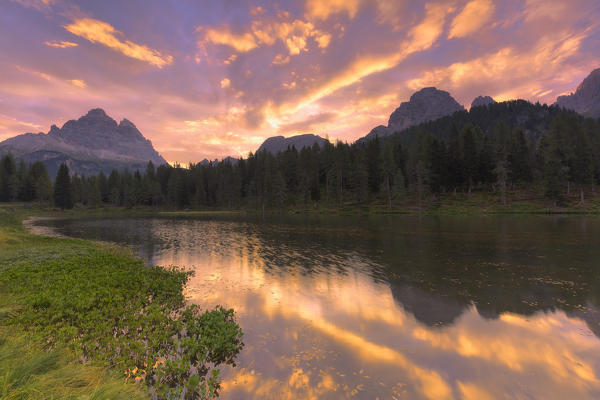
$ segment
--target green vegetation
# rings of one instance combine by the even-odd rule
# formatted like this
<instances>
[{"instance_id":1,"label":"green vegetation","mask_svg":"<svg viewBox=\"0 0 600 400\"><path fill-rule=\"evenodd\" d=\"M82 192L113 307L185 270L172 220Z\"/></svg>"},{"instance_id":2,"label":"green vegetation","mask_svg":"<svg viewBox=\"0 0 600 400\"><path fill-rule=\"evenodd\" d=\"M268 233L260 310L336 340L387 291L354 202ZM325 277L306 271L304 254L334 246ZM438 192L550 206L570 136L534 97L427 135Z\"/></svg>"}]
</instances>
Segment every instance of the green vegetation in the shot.
<instances>
[{"instance_id":1,"label":"green vegetation","mask_svg":"<svg viewBox=\"0 0 600 400\"><path fill-rule=\"evenodd\" d=\"M0 398L9 400L16 399L64 399L117 400L142 399L147 398L140 385L125 382L122 377L96 366L86 365L73 361L75 357L73 352L63 346L48 350L40 341L33 340L17 329L2 326L2 331L0 335Z\"/></svg>"},{"instance_id":2,"label":"green vegetation","mask_svg":"<svg viewBox=\"0 0 600 400\"><path fill-rule=\"evenodd\" d=\"M0 392L4 398L73 398L85 394L92 398L135 398L155 394L159 399L178 398L214 398L219 392L219 366L233 363L242 346L240 327L235 323L233 311L220 308L203 312L196 306L186 304L182 289L191 274L176 268L145 267L141 261L119 248L78 240L39 237L25 233L19 217L0 208L0 370ZM126 378L116 379L116 375Z\"/></svg>"}]
</instances>

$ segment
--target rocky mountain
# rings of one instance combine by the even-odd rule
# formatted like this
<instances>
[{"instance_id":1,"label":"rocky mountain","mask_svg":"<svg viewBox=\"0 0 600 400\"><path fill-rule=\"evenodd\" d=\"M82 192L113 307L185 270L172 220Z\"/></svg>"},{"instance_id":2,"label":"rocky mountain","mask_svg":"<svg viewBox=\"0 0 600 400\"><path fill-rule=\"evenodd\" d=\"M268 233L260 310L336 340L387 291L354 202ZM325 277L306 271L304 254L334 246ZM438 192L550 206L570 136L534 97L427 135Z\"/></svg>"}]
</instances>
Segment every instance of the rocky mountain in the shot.
<instances>
[{"instance_id":1,"label":"rocky mountain","mask_svg":"<svg viewBox=\"0 0 600 400\"><path fill-rule=\"evenodd\" d=\"M589 74L578 87L574 94L567 95L558 97L555 105L561 106L561 107L573 110L585 116L596 118L600 118L600 67Z\"/></svg>"},{"instance_id":2,"label":"rocky mountain","mask_svg":"<svg viewBox=\"0 0 600 400\"><path fill-rule=\"evenodd\" d=\"M496 102L492 97L488 96L477 96L473 101L471 105L471 108L481 106L486 106L490 104L495 104Z\"/></svg>"},{"instance_id":3,"label":"rocky mountain","mask_svg":"<svg viewBox=\"0 0 600 400\"><path fill-rule=\"evenodd\" d=\"M239 158L236 158L229 156L225 157L220 161L223 163L229 163L233 166L237 165L239 161Z\"/></svg>"},{"instance_id":4,"label":"rocky mountain","mask_svg":"<svg viewBox=\"0 0 600 400\"><path fill-rule=\"evenodd\" d=\"M108 173L114 169L122 170L127 169L131 171L145 169L148 162L152 161L156 166L167 163L164 159L153 147L151 142L145 138L132 122L126 119L118 123L106 114L103 109L91 109L86 115L76 120L67 121L60 129L54 124L48 133L26 133L0 142L0 154L12 153L16 157L21 158L28 162L41 161L47 166L50 176L54 176L61 163L66 162L71 171L83 175L97 174L102 171Z\"/></svg>"},{"instance_id":5,"label":"rocky mountain","mask_svg":"<svg viewBox=\"0 0 600 400\"><path fill-rule=\"evenodd\" d=\"M265 140L258 149L257 152L265 150L273 154L275 154L281 151L285 151L289 147L295 147L298 151L305 147L311 147L316 143L320 146L322 146L329 141L317 135L311 134L303 134L286 138L282 136L271 137Z\"/></svg>"},{"instance_id":6,"label":"rocky mountain","mask_svg":"<svg viewBox=\"0 0 600 400\"><path fill-rule=\"evenodd\" d=\"M375 128L366 136L358 141L367 141L377 136L381 137L404 130L410 127L429 121L435 120L445 116L450 115L458 111L465 111L464 107L457 102L448 92L436 89L435 87L428 87L415 92L410 98L409 102L403 102L390 116L387 126L381 125Z\"/></svg>"}]
</instances>

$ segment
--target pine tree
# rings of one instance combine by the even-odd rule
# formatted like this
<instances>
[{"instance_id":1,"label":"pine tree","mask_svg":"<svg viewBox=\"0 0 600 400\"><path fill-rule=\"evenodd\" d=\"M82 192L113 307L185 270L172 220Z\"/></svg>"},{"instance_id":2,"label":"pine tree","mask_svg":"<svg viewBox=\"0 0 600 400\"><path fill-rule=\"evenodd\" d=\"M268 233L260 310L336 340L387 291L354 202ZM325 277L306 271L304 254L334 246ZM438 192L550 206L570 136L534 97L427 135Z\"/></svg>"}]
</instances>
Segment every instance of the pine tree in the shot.
<instances>
[{"instance_id":1,"label":"pine tree","mask_svg":"<svg viewBox=\"0 0 600 400\"><path fill-rule=\"evenodd\" d=\"M64 162L60 167L57 174L55 181L54 190L54 202L56 206L65 209L69 209L73 207L71 187L71 180L68 167Z\"/></svg>"},{"instance_id":2,"label":"pine tree","mask_svg":"<svg viewBox=\"0 0 600 400\"><path fill-rule=\"evenodd\" d=\"M11 154L8 154L0 159L0 201L6 202L13 201L17 199L19 188L15 160Z\"/></svg>"},{"instance_id":3,"label":"pine tree","mask_svg":"<svg viewBox=\"0 0 600 400\"><path fill-rule=\"evenodd\" d=\"M52 192L52 184L50 179L45 165L42 162L38 161L32 164L29 168L28 174L28 178L33 184L33 189L34 193L33 198L34 199L41 202L47 201L50 199Z\"/></svg>"},{"instance_id":4,"label":"pine tree","mask_svg":"<svg viewBox=\"0 0 600 400\"><path fill-rule=\"evenodd\" d=\"M396 173L397 168L394 159L393 148L390 146L385 146L382 152L381 169L383 176L383 182L384 190L386 194L388 203L388 208L392 208L393 187L393 183Z\"/></svg>"}]
</instances>

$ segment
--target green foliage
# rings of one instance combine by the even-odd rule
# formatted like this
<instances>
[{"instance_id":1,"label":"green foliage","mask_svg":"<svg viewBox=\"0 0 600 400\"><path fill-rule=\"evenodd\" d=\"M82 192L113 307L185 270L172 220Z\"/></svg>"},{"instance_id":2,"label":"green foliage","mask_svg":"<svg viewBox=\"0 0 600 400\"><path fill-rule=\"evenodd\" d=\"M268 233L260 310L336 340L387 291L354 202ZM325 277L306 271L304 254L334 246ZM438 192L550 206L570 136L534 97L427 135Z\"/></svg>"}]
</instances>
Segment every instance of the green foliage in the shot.
<instances>
[{"instance_id":1,"label":"green foliage","mask_svg":"<svg viewBox=\"0 0 600 400\"><path fill-rule=\"evenodd\" d=\"M218 308L204 312L194 305L187 305L182 290L191 274L177 268L145 267L141 261L127 254L81 241L32 237L21 231L8 216L0 213L0 292L16 304L15 311L6 316L3 323L39 338L50 348L66 346L82 357L125 374L131 380L143 380L160 399L180 398L191 399L216 397L219 389L219 366L233 364L242 346L242 331L235 322L233 310Z\"/></svg>"}]
</instances>

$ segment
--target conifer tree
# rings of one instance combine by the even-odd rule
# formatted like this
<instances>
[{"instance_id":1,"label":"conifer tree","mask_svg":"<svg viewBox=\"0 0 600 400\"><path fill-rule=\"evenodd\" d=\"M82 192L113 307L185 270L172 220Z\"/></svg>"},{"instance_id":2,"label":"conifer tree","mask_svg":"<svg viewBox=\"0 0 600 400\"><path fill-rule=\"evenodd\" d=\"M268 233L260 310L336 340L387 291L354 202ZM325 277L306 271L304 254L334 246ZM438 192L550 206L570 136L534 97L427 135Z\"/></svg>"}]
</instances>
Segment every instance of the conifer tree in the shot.
<instances>
[{"instance_id":1,"label":"conifer tree","mask_svg":"<svg viewBox=\"0 0 600 400\"><path fill-rule=\"evenodd\" d=\"M57 174L55 181L54 190L54 202L56 206L65 209L69 209L73 207L71 185L71 180L68 167L64 162L60 167Z\"/></svg>"}]
</instances>

